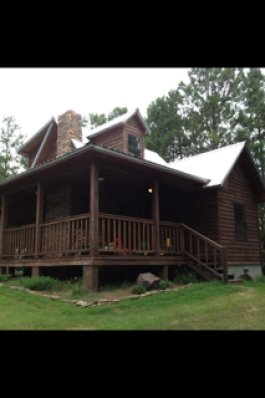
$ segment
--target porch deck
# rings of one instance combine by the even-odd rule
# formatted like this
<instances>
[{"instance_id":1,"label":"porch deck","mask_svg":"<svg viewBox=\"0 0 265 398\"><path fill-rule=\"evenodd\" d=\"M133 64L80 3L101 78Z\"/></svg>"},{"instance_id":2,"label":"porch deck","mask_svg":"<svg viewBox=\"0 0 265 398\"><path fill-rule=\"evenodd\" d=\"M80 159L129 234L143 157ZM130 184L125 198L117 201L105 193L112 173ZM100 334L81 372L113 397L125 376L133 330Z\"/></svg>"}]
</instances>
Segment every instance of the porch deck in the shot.
<instances>
[{"instance_id":1,"label":"porch deck","mask_svg":"<svg viewBox=\"0 0 265 398\"><path fill-rule=\"evenodd\" d=\"M218 272L221 268L225 274L225 255L223 247L185 225L166 221L159 221L159 232L153 220L109 214L99 213L97 238L93 243L93 251L91 243L90 212L46 223L25 225L14 228L5 228L3 232L3 239L2 254L0 260L0 267L17 267L22 266L33 267L70 266L74 265L91 266L106 266L110 265L139 266L147 265L154 266L165 266L186 264L200 273L207 279L207 273L221 278Z\"/></svg>"}]
</instances>

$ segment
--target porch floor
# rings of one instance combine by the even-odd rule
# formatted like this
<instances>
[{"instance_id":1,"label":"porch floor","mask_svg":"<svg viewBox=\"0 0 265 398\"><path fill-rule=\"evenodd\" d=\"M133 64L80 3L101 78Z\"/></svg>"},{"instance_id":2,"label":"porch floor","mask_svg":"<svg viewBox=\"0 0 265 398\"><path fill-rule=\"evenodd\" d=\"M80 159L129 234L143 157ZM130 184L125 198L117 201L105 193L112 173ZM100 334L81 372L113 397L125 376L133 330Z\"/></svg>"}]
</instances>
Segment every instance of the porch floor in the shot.
<instances>
[{"instance_id":1,"label":"porch floor","mask_svg":"<svg viewBox=\"0 0 265 398\"><path fill-rule=\"evenodd\" d=\"M36 258L27 258L17 259L11 258L1 259L0 263L0 267L37 267L80 266L86 265L93 266L91 265L100 266L113 266L117 265L132 266L141 266L146 265L153 266L176 265L185 264L185 257L182 253L177 255L149 256L135 256L137 255L130 256L110 255L112 256L100 255L95 257L85 256L71 256L58 258L58 256L54 257L49 257L34 259Z\"/></svg>"}]
</instances>

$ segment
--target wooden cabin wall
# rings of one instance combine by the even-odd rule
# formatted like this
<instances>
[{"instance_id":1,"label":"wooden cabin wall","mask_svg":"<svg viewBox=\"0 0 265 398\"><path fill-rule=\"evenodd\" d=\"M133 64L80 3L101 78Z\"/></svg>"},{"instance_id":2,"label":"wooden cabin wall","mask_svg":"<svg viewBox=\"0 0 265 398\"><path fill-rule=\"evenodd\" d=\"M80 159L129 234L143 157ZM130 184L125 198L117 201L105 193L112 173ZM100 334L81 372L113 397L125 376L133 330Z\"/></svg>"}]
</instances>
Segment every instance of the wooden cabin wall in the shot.
<instances>
[{"instance_id":1,"label":"wooden cabin wall","mask_svg":"<svg viewBox=\"0 0 265 398\"><path fill-rule=\"evenodd\" d=\"M219 242L218 212L217 190L205 190L201 190L190 193L189 200L187 201L189 209L186 220L186 224L192 228L205 235L211 239Z\"/></svg>"},{"instance_id":2,"label":"wooden cabin wall","mask_svg":"<svg viewBox=\"0 0 265 398\"><path fill-rule=\"evenodd\" d=\"M221 243L227 247L227 258L229 263L245 264L260 264L261 260L259 227L257 203L249 181L240 163L237 163L227 180L224 188L219 191L219 203L220 225L220 231ZM247 241L240 241L236 240L235 222L234 215L234 204L239 204L245 207Z\"/></svg>"},{"instance_id":3,"label":"wooden cabin wall","mask_svg":"<svg viewBox=\"0 0 265 398\"><path fill-rule=\"evenodd\" d=\"M57 148L57 144L56 139L55 139L46 144L46 145L37 163L37 165L46 162L44 161L52 160L56 158Z\"/></svg>"},{"instance_id":4,"label":"wooden cabin wall","mask_svg":"<svg viewBox=\"0 0 265 398\"><path fill-rule=\"evenodd\" d=\"M137 137L140 137L141 147L141 158L145 157L144 156L144 132L142 127L139 122L135 118L131 118L124 126L118 127L106 132L99 135L91 139L92 142L96 144L105 146L106 147L116 149L123 152L128 153L128 135L131 134Z\"/></svg>"},{"instance_id":5,"label":"wooden cabin wall","mask_svg":"<svg viewBox=\"0 0 265 398\"><path fill-rule=\"evenodd\" d=\"M165 184L159 184L159 194L160 216L160 220L164 221L177 222L181 223L182 222L187 224L187 219L189 212L189 201L190 193L177 187L170 186Z\"/></svg>"},{"instance_id":6,"label":"wooden cabin wall","mask_svg":"<svg viewBox=\"0 0 265 398\"><path fill-rule=\"evenodd\" d=\"M35 158L39 148L38 146L36 149L29 153L28 158L28 167L30 168Z\"/></svg>"},{"instance_id":7,"label":"wooden cabin wall","mask_svg":"<svg viewBox=\"0 0 265 398\"><path fill-rule=\"evenodd\" d=\"M133 117L129 119L126 123L127 125L136 129L139 131L142 131L143 134L143 128L141 124L140 123L137 118Z\"/></svg>"},{"instance_id":8,"label":"wooden cabin wall","mask_svg":"<svg viewBox=\"0 0 265 398\"><path fill-rule=\"evenodd\" d=\"M107 131L91 139L92 142L98 145L102 145L106 147L116 149L120 151L123 151L123 127L118 127L110 131Z\"/></svg>"}]
</instances>

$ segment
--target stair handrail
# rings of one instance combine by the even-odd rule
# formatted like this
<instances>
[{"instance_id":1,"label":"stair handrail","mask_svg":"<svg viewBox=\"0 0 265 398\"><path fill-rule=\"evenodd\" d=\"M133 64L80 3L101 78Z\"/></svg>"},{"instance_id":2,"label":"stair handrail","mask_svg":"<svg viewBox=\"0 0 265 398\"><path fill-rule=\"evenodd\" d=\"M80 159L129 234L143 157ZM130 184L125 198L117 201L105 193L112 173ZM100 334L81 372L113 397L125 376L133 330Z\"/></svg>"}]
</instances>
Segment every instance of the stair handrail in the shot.
<instances>
[{"instance_id":1,"label":"stair handrail","mask_svg":"<svg viewBox=\"0 0 265 398\"><path fill-rule=\"evenodd\" d=\"M198 237L199 237L203 240L221 250L222 249L225 247L221 245L214 241L202 234L195 230L183 223L179 224L187 230L191 232Z\"/></svg>"},{"instance_id":2,"label":"stair handrail","mask_svg":"<svg viewBox=\"0 0 265 398\"><path fill-rule=\"evenodd\" d=\"M226 283L228 279L227 265L226 252L226 248L222 245L214 241L202 234L190 227L183 223L179 223L182 228L183 233L182 240L183 244L182 251L187 255L192 258L205 268L212 271L213 274L217 275L217 272L207 264L201 261L201 260L185 249L184 244L184 230L185 230L191 233L196 237L200 239L206 243L210 246L214 247L216 249L220 252L220 264L223 269L223 274L222 278Z\"/></svg>"}]
</instances>

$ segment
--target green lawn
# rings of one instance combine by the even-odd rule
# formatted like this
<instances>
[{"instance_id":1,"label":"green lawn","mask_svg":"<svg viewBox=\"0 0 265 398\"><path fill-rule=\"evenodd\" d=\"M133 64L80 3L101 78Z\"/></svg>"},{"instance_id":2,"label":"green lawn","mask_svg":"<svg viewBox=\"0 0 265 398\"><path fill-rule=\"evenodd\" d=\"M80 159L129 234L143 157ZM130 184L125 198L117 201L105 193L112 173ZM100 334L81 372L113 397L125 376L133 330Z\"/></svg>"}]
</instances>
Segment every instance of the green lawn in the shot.
<instances>
[{"instance_id":1,"label":"green lawn","mask_svg":"<svg viewBox=\"0 0 265 398\"><path fill-rule=\"evenodd\" d=\"M69 330L73 329L92 330L166 330L171 329L182 330L214 330L265 329L265 282L246 282L241 285L225 285L220 282L195 284L189 288L134 300L126 300L119 303L99 307L83 308L38 296L34 296L22 291L11 290L4 286L0 286L0 329L33 330Z\"/></svg>"}]
</instances>

